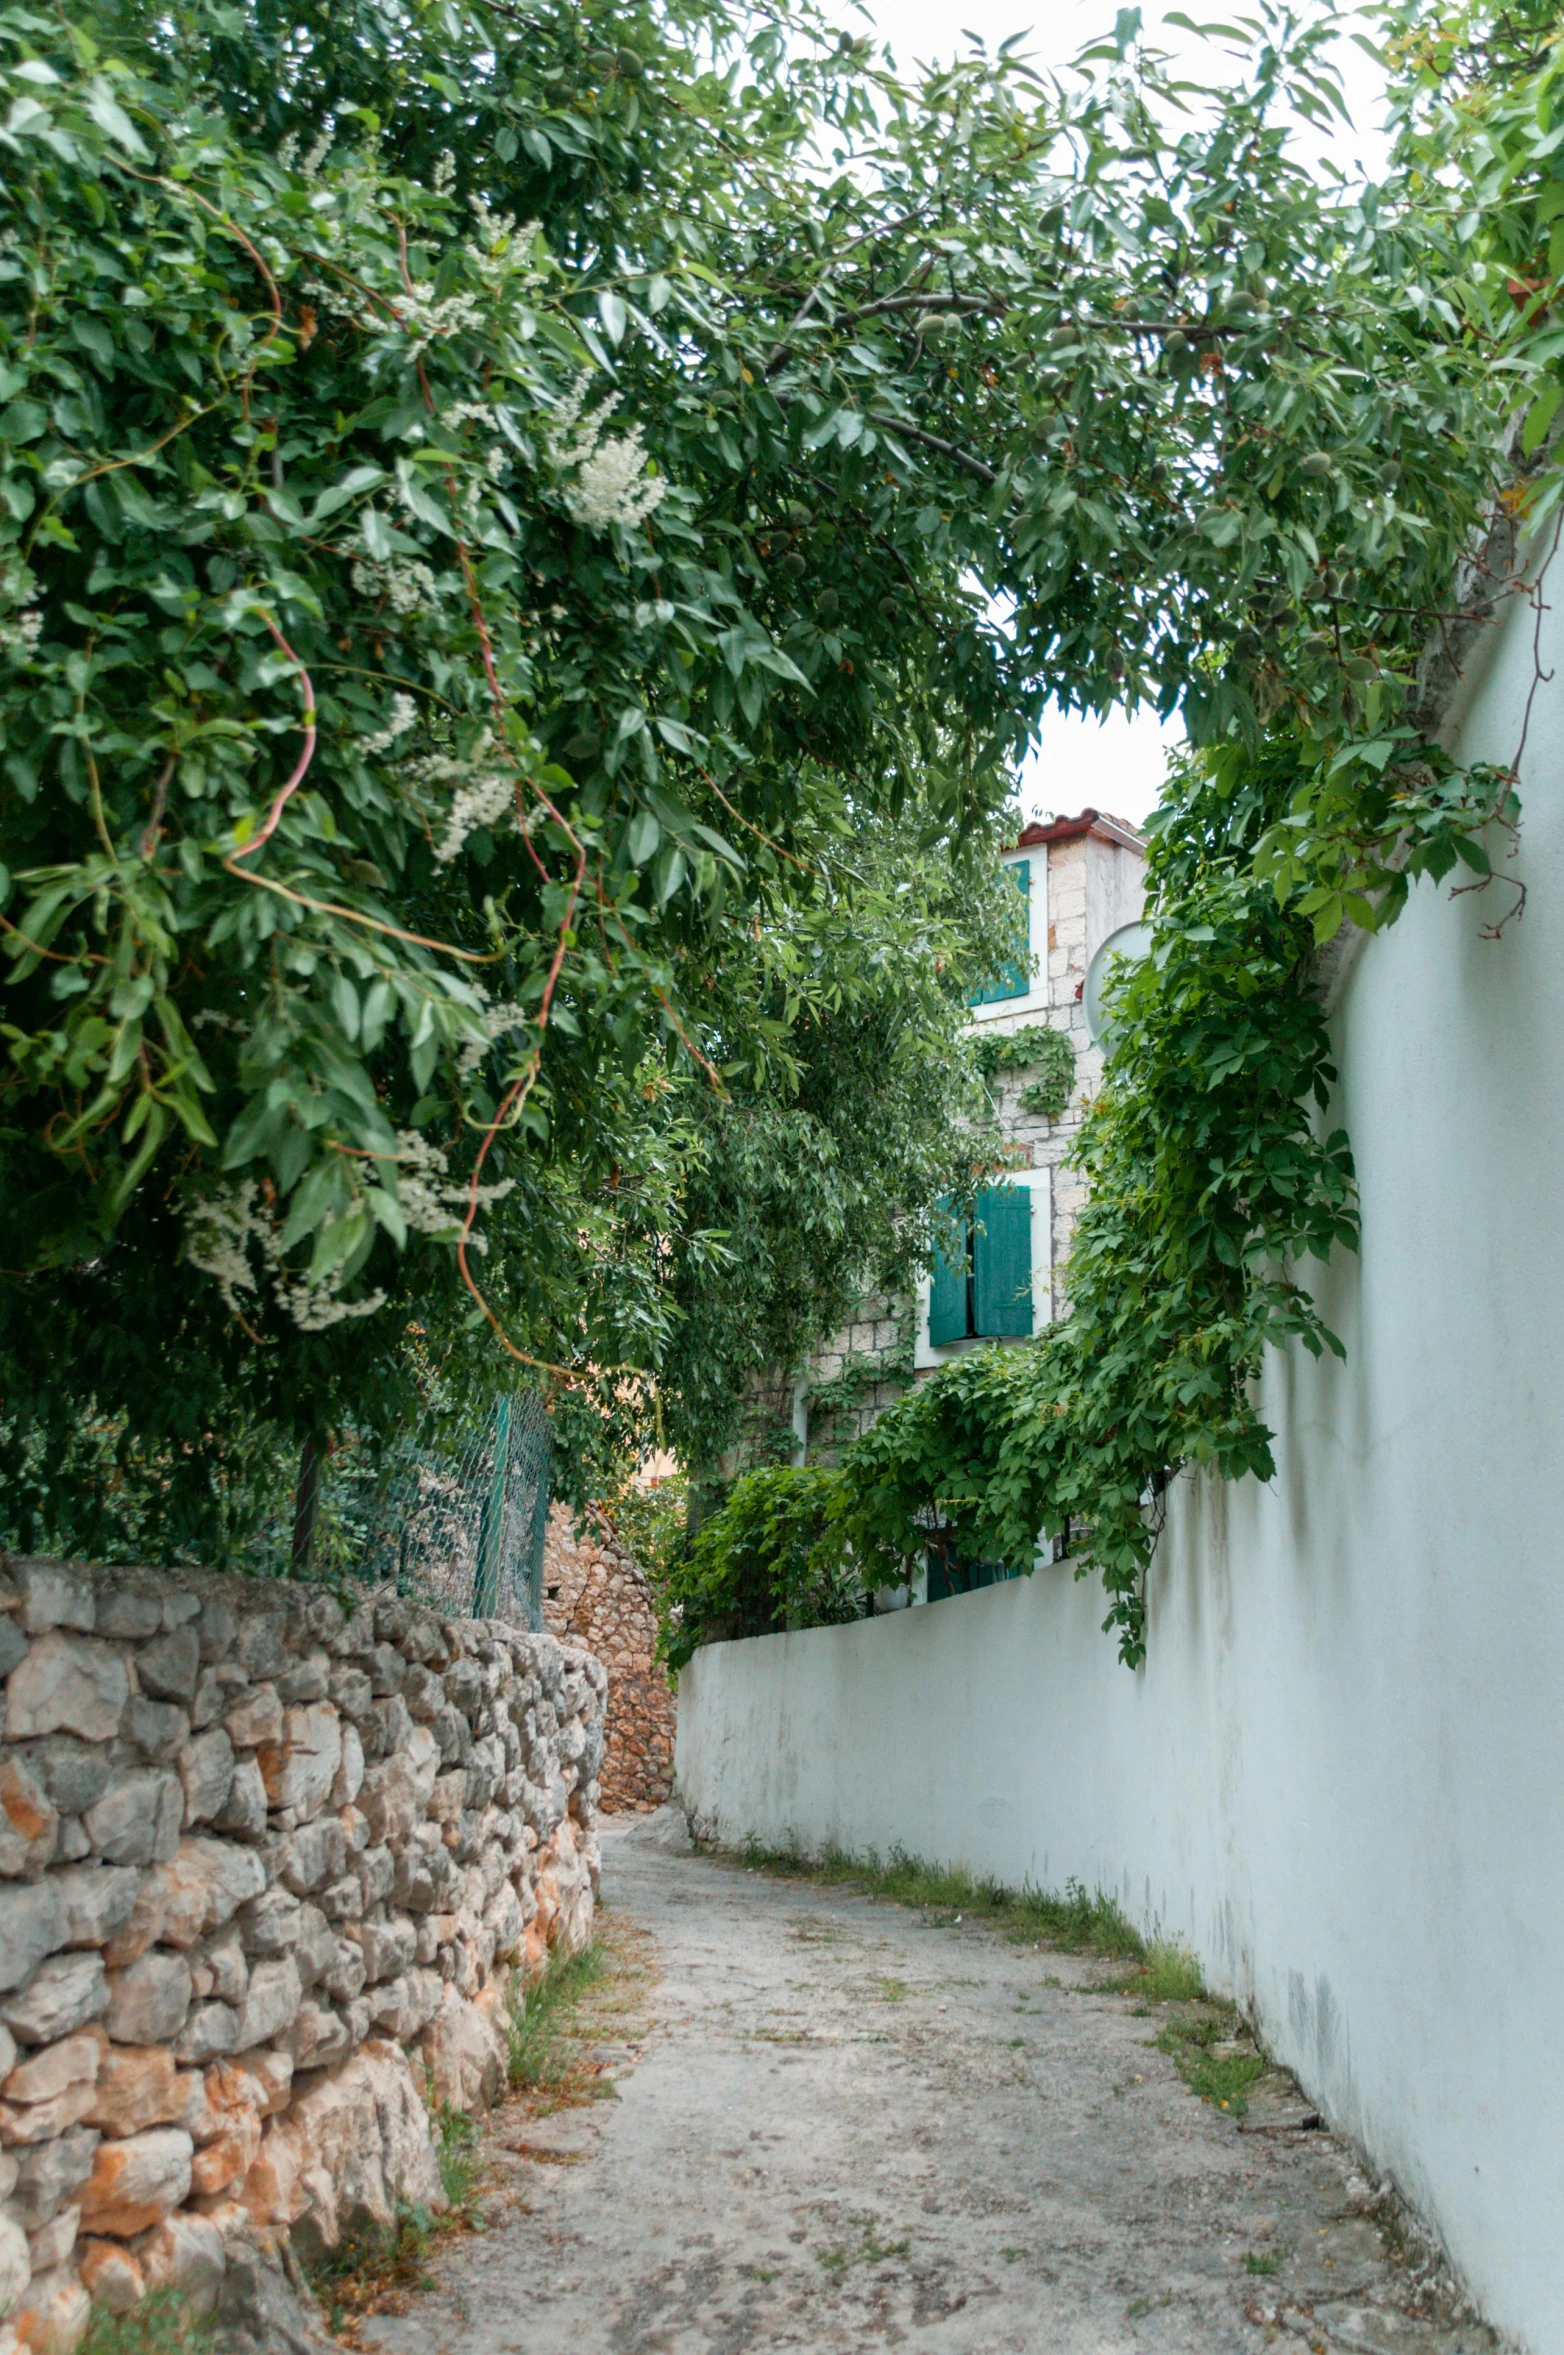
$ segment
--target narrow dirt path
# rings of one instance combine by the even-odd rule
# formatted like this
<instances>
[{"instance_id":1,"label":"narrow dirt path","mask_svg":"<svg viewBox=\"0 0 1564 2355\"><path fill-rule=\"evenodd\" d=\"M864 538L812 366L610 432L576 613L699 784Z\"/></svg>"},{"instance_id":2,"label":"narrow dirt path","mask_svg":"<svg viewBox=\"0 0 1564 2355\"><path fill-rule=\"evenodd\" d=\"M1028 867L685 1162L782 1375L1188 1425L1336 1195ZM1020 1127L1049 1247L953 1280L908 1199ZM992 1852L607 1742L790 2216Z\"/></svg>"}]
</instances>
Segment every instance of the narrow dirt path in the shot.
<instances>
[{"instance_id":1,"label":"narrow dirt path","mask_svg":"<svg viewBox=\"0 0 1564 2355\"><path fill-rule=\"evenodd\" d=\"M639 2044L611 2058L617 2097L518 2126L515 2109L497 2113L490 2231L443 2247L430 2293L360 2327L360 2344L393 2355L752 2355L908 2346L936 2355L1253 2355L1266 2344L1389 2355L1487 2355L1495 2341L1479 2325L1433 2328L1405 2314L1412 2272L1357 2201L1350 2159L1325 2133L1288 2128L1299 2107L1256 2107L1240 2126L1195 2098L1152 2042L1159 2020L1104 1987L1112 1966L1008 1943L990 1927L937 1921L857 1893L669 1851L653 1825L604 1839L606 1906L648 1934L655 1963Z\"/></svg>"}]
</instances>

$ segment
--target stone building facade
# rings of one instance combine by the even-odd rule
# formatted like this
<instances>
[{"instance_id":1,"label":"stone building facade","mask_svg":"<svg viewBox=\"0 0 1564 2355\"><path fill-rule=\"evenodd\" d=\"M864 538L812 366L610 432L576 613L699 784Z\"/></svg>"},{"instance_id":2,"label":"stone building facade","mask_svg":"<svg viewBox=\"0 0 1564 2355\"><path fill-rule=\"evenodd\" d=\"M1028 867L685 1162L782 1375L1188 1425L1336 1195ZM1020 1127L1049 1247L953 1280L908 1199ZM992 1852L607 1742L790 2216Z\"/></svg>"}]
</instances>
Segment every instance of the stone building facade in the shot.
<instances>
[{"instance_id":1,"label":"stone building facade","mask_svg":"<svg viewBox=\"0 0 1564 2355\"><path fill-rule=\"evenodd\" d=\"M1133 827L1088 807L1077 815L1029 825L1003 857L1025 903L1024 948L1011 972L972 1009L972 1030L995 1039L1044 1026L1069 1040L1075 1064L1066 1102L1056 1117L1030 1109L1022 1100L1037 1073L1028 1066L996 1073L990 1085L1011 1166L995 1184L1030 1197L1014 1219L1021 1277L1030 1276L1030 1316L970 1321L976 1329L957 1333L940 1320L926 1279L913 1300L865 1299L848 1326L813 1360L795 1395L795 1461L828 1461L907 1385L965 1350L1034 1332L1063 1312L1070 1241L1083 1196L1082 1182L1065 1164L1087 1105L1101 1080L1102 1056L1088 1035L1083 997L1087 968L1103 941L1141 915L1144 893L1144 840Z\"/></svg>"},{"instance_id":2,"label":"stone building facade","mask_svg":"<svg viewBox=\"0 0 1564 2355\"><path fill-rule=\"evenodd\" d=\"M657 1623L647 1578L603 1511L592 1509L578 1525L568 1509L557 1504L551 1508L544 1549L543 1604L545 1629L562 1640L583 1645L606 1666L609 1678L604 1756L599 1771L599 1810L604 1813L643 1812L663 1804L673 1789L676 1699L657 1657Z\"/></svg>"}]
</instances>

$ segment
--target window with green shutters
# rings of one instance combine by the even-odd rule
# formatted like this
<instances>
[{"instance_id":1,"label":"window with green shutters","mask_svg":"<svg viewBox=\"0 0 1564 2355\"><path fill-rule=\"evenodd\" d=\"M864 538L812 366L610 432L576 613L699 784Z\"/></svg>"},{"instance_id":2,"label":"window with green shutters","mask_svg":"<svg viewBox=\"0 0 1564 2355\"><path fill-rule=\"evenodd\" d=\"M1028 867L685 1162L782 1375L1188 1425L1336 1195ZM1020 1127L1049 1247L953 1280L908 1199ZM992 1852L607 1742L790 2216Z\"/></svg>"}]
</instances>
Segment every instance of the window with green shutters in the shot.
<instances>
[{"instance_id":1,"label":"window with green shutters","mask_svg":"<svg viewBox=\"0 0 1564 2355\"><path fill-rule=\"evenodd\" d=\"M929 1341L934 1347L976 1337L1023 1338L1035 1329L1032 1278L1032 1189L1024 1186L998 1186L985 1189L977 1199L975 1218L965 1228L966 1249L958 1262L938 1254L932 1276L929 1311Z\"/></svg>"},{"instance_id":2,"label":"window with green shutters","mask_svg":"<svg viewBox=\"0 0 1564 2355\"><path fill-rule=\"evenodd\" d=\"M1015 879L1021 898L1021 909L1018 923L1017 956L1001 968L999 976L991 986L968 999L974 1007L1029 995L1031 987L1030 909L1031 871L1030 861L1017 861L1008 870Z\"/></svg>"},{"instance_id":3,"label":"window with green shutters","mask_svg":"<svg viewBox=\"0 0 1564 2355\"><path fill-rule=\"evenodd\" d=\"M941 1252L936 1257L931 1283L929 1318L929 1336L931 1344L940 1346L968 1337L973 1330L971 1318L971 1225L965 1231L965 1248L959 1261L954 1263ZM948 1214L949 1202L943 1198L939 1205L941 1211Z\"/></svg>"},{"instance_id":4,"label":"window with green shutters","mask_svg":"<svg viewBox=\"0 0 1564 2355\"><path fill-rule=\"evenodd\" d=\"M1031 1189L1022 1185L986 1188L978 1197L973 1245L973 1332L996 1337L1025 1337L1033 1333Z\"/></svg>"}]
</instances>

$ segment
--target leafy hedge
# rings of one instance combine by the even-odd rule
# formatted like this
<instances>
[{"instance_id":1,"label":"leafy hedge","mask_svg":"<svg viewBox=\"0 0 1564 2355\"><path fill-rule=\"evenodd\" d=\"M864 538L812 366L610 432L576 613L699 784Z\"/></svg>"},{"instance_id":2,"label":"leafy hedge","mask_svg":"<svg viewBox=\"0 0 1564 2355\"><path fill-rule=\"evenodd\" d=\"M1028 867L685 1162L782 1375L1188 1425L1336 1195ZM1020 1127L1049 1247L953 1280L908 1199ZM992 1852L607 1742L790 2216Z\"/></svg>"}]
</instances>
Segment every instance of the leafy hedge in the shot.
<instances>
[{"instance_id":1,"label":"leafy hedge","mask_svg":"<svg viewBox=\"0 0 1564 2355\"><path fill-rule=\"evenodd\" d=\"M704 1643L852 1620L864 1614L865 1592L842 1545L842 1522L847 1490L839 1472L813 1467L776 1467L750 1472L735 1482L725 1501L676 1552L659 1588L663 1659L676 1673Z\"/></svg>"}]
</instances>

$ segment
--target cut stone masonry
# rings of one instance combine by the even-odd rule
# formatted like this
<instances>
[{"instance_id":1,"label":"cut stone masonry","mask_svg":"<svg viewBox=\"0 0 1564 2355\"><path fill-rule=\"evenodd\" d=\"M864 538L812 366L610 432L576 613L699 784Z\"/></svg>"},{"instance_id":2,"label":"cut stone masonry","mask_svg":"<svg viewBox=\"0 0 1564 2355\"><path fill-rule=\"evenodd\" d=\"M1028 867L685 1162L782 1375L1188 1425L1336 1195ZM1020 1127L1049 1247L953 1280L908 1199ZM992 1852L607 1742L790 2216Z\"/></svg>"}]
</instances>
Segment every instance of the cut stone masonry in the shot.
<instances>
[{"instance_id":1,"label":"cut stone masonry","mask_svg":"<svg viewBox=\"0 0 1564 2355\"><path fill-rule=\"evenodd\" d=\"M646 1576L606 1515L593 1509L578 1523L563 1505L551 1507L544 1547L544 1614L546 1626L562 1639L577 1639L604 1663L610 1677L599 1800L603 1813L644 1811L660 1806L672 1793L677 1700L657 1656L657 1621Z\"/></svg>"},{"instance_id":2,"label":"cut stone masonry","mask_svg":"<svg viewBox=\"0 0 1564 2355\"><path fill-rule=\"evenodd\" d=\"M511 1996L556 1946L574 1952L589 1938L598 1871L594 1828L608 1677L581 1647L491 1621L452 1621L389 1591L366 1595L349 1614L327 1590L203 1574L0 1557L0 2355L78 2346L95 2303L120 2313L167 2281L210 2303L234 2242L286 2233L321 2248L364 2219L390 2223L398 2201L442 2206L429 2107L474 2110L505 2085Z\"/></svg>"}]
</instances>

